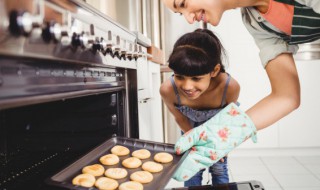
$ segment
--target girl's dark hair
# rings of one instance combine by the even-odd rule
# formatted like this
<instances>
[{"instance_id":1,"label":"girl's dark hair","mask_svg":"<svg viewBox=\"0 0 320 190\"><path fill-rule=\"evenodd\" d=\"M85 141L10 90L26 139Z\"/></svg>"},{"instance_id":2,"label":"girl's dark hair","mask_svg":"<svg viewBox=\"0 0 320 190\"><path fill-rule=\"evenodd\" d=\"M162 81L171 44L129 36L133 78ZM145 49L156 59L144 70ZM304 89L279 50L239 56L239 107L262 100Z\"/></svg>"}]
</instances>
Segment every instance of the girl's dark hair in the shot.
<instances>
[{"instance_id":1,"label":"girl's dark hair","mask_svg":"<svg viewBox=\"0 0 320 190\"><path fill-rule=\"evenodd\" d=\"M192 32L185 34L178 39L174 45L173 51L170 56L168 62L169 62L169 66L175 73L187 76L195 76L207 74L213 71L215 66L220 63L221 67L220 72L226 72L222 63L222 56L225 55L225 51L220 41L215 34L211 31L207 29L198 29Z\"/></svg>"}]
</instances>

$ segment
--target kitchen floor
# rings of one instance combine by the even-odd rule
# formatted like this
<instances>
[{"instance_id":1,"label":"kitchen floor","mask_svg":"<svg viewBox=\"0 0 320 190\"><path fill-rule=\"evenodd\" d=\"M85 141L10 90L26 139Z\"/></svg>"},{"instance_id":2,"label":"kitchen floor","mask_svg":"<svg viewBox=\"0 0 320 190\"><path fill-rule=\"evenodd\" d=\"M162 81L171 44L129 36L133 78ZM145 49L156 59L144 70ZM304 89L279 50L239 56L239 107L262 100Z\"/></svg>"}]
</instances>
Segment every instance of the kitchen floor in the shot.
<instances>
[{"instance_id":1,"label":"kitchen floor","mask_svg":"<svg viewBox=\"0 0 320 190\"><path fill-rule=\"evenodd\" d=\"M320 190L320 149L298 150L291 149L289 150L269 149L266 151L260 151L257 156L254 150L249 151L247 150L239 150L235 153L230 154L228 158L229 174L230 182L235 182L257 180L262 183L266 190ZM183 183L171 179L166 188L177 187L182 187ZM208 180L208 175L206 172L203 176L203 184L207 184Z\"/></svg>"}]
</instances>

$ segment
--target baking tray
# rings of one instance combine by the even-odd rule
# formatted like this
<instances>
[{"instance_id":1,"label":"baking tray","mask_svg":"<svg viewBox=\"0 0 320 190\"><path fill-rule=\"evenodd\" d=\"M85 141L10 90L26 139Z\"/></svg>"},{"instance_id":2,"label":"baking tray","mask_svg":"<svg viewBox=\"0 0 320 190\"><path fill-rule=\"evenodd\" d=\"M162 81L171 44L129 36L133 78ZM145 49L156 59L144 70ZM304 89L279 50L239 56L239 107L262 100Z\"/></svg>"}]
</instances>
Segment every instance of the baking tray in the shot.
<instances>
[{"instance_id":1,"label":"baking tray","mask_svg":"<svg viewBox=\"0 0 320 190\"><path fill-rule=\"evenodd\" d=\"M182 155L176 155L174 149L174 145L172 144L161 143L130 138L120 137L114 136L97 147L70 165L63 169L59 172L46 180L46 182L50 185L62 187L67 189L86 190L96 190L97 188L93 187L89 188L78 186L72 185L72 179L79 174L81 174L82 169L84 166L91 165L96 163L100 163L99 158L105 154L109 154L112 147L116 145L121 145L126 147L130 149L130 154L126 156L119 156L120 160L118 164L111 166L104 166L106 170L107 168L122 167L121 162L125 159L131 156L131 153L135 150L141 149L143 148L149 150L151 154L150 158L142 160L143 163L147 161L152 161L155 154L159 152L166 152L171 153L173 157L173 161L166 164L161 164L164 166L162 171L157 173L153 173L154 178L151 182L147 184L143 184L145 190L162 190L166 185L176 170L187 156L188 152ZM127 177L116 181L120 184L126 181L130 181L130 174L136 171L142 170L141 166L135 169L130 169L126 168L128 172Z\"/></svg>"}]
</instances>

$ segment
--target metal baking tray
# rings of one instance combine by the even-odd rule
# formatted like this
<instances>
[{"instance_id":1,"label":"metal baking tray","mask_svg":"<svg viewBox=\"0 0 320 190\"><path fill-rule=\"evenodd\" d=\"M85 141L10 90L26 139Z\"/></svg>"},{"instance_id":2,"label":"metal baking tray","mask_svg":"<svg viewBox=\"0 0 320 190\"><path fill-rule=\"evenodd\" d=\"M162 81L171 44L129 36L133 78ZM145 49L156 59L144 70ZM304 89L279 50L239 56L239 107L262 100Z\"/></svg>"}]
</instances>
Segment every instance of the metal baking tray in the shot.
<instances>
[{"instance_id":1,"label":"metal baking tray","mask_svg":"<svg viewBox=\"0 0 320 190\"><path fill-rule=\"evenodd\" d=\"M172 144L161 143L136 139L131 138L119 137L114 136L97 147L70 165L63 169L59 172L46 180L46 182L50 185L62 187L67 189L86 190L96 190L97 188L93 187L89 188L78 186L72 185L72 179L79 174L81 174L82 169L84 166L91 165L96 163L100 164L99 159L103 155L111 153L110 151L113 146L117 145L121 145L126 147L130 149L130 154L126 156L120 156L120 161L118 164L111 166L105 166L104 165L105 169L113 167L123 167L121 164L123 160L131 156L131 153L135 150L141 149L143 148L149 150L151 154L150 158L142 160L143 163L147 161L152 161L155 154L159 152L167 152L173 154L173 161L166 164L162 164L164 167L162 171L157 173L153 173L154 178L151 182L147 184L143 184L145 190L162 190L166 185L176 170L184 160L188 153L179 156L175 154L174 145ZM135 169L130 169L126 168L128 172L127 177L123 179L117 180L120 184L126 181L130 181L130 174L136 171L142 170L141 166Z\"/></svg>"}]
</instances>

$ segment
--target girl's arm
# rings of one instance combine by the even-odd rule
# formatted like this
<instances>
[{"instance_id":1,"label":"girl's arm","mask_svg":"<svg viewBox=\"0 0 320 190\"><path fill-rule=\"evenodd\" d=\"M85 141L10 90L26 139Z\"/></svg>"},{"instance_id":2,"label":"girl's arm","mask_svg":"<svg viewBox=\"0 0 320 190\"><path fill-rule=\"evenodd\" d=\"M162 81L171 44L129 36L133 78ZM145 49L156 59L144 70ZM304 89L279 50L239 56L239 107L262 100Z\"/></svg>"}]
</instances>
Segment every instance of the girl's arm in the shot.
<instances>
[{"instance_id":1,"label":"girl's arm","mask_svg":"<svg viewBox=\"0 0 320 190\"><path fill-rule=\"evenodd\" d=\"M266 69L271 85L271 93L263 99L257 103L246 112L252 120L258 130L268 127L288 114L299 107L300 103L300 87L298 75L295 64L292 54L288 53L284 53L279 55L274 59L267 64Z\"/></svg>"},{"instance_id":2,"label":"girl's arm","mask_svg":"<svg viewBox=\"0 0 320 190\"><path fill-rule=\"evenodd\" d=\"M171 112L180 128L184 133L190 130L192 127L187 117L185 116L179 111L175 108L174 104L174 100L176 97L172 86L169 80L168 80L161 84L160 91L160 93L164 102L168 108L170 112Z\"/></svg>"}]
</instances>

